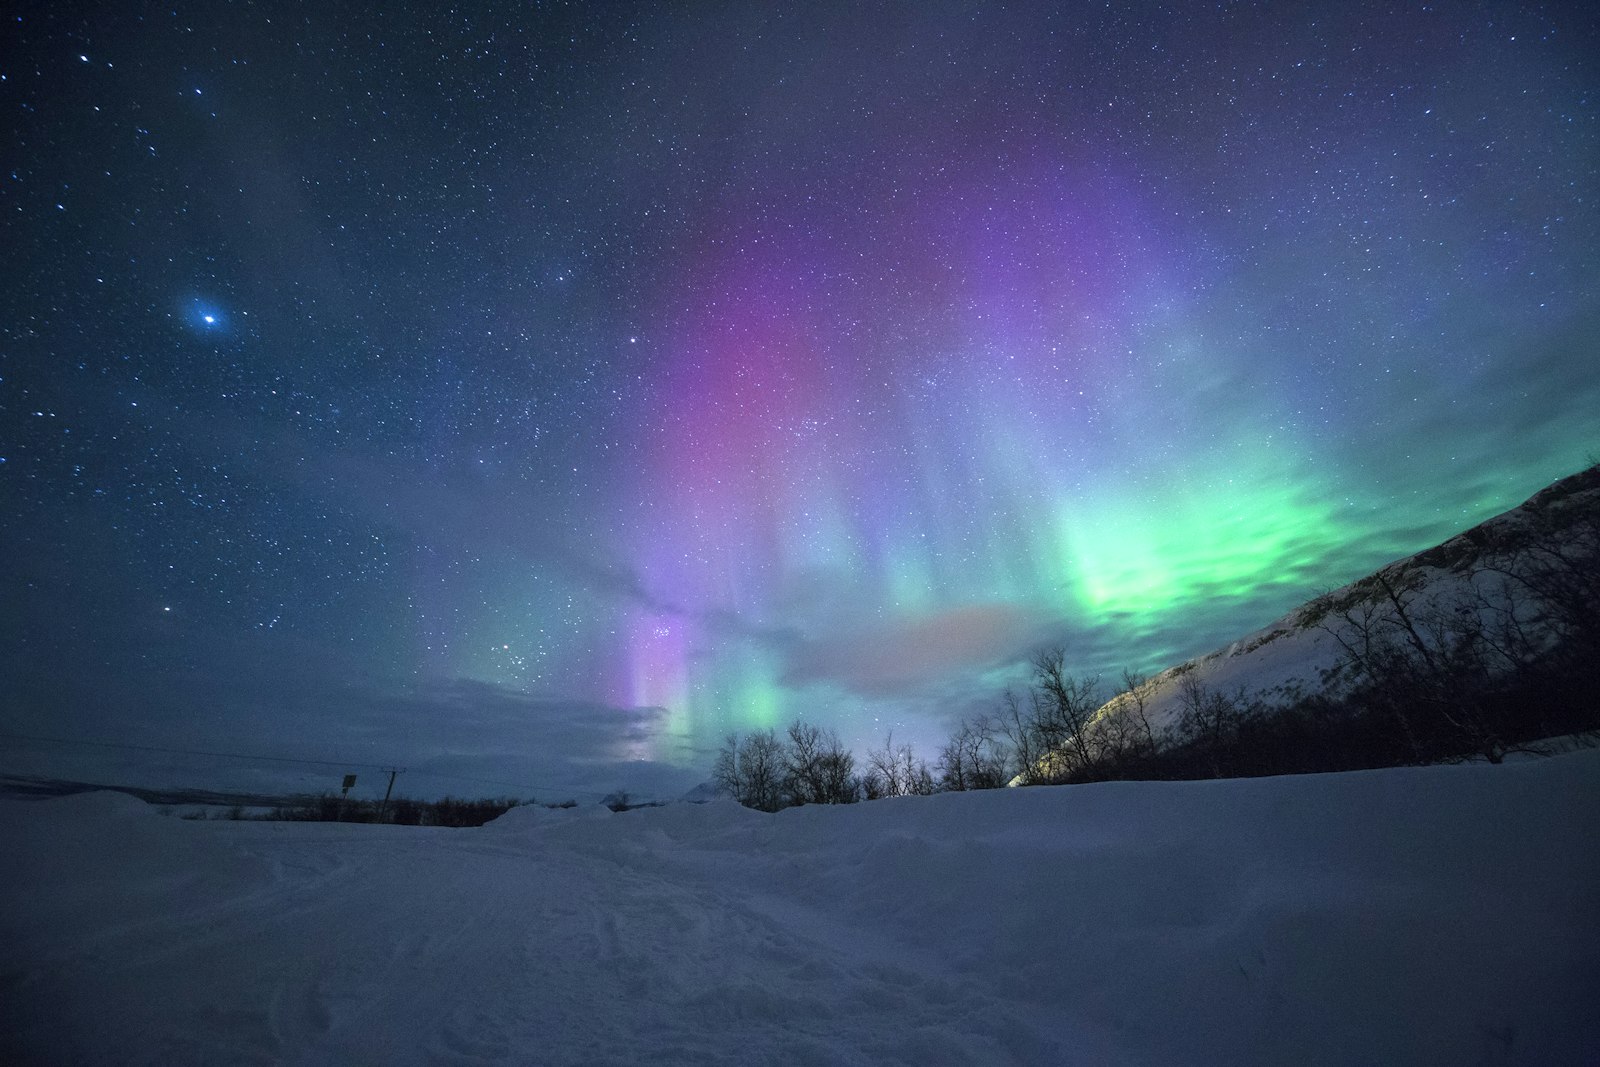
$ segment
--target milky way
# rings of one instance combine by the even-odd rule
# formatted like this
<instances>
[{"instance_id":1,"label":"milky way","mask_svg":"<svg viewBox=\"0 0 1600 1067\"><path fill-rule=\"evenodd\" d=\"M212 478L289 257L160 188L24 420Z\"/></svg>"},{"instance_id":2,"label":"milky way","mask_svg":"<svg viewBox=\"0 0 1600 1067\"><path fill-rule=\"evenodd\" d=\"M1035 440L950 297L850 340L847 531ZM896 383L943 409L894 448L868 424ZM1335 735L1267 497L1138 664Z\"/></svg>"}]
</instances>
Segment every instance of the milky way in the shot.
<instances>
[{"instance_id":1,"label":"milky way","mask_svg":"<svg viewBox=\"0 0 1600 1067\"><path fill-rule=\"evenodd\" d=\"M463 14L267 4L87 14L48 4L15 17L0 52L9 152L0 192L0 454L5 729L32 734L387 760L522 783L693 782L721 734L808 716L864 747L892 730L925 746L1017 681L1031 649L1060 643L1083 671L1155 670L1254 630L1298 602L1514 504L1600 450L1600 135L1596 114L1600 28L1588 5L1417 6L973 5L481 5Z\"/></svg>"}]
</instances>

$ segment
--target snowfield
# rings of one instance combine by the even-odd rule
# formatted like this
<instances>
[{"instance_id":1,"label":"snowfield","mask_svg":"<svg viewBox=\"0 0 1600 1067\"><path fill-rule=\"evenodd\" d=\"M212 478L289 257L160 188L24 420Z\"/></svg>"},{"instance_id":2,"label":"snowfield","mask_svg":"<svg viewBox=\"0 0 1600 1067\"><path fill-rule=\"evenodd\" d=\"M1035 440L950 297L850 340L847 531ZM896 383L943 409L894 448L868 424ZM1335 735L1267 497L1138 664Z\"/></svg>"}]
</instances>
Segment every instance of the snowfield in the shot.
<instances>
[{"instance_id":1,"label":"snowfield","mask_svg":"<svg viewBox=\"0 0 1600 1067\"><path fill-rule=\"evenodd\" d=\"M0 805L1 1060L7 1063L1050 1064L1595 1064L1600 1047L1600 751L1536 761L1199 783L1119 783L913 798L764 815L723 802L632 811L517 809L482 830L292 823L184 822L115 792Z\"/></svg>"}]
</instances>

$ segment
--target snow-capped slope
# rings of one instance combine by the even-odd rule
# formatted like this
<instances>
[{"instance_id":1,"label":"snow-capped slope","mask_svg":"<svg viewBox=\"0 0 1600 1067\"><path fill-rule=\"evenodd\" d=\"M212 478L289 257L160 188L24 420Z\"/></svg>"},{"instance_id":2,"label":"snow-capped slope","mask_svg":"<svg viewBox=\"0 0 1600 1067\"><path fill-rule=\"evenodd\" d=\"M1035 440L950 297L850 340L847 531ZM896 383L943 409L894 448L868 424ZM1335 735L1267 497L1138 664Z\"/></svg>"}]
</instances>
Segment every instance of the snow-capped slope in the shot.
<instances>
[{"instance_id":1,"label":"snow-capped slope","mask_svg":"<svg viewBox=\"0 0 1600 1067\"><path fill-rule=\"evenodd\" d=\"M1446 600L1466 590L1473 565L1489 553L1512 553L1533 533L1557 530L1580 519L1593 522L1600 509L1600 467L1593 467L1552 484L1518 507L1494 517L1434 547L1389 564L1369 576L1314 599L1272 623L1222 648L1168 669L1149 679L1141 689L1151 726L1159 730L1170 726L1179 715L1183 679L1192 673L1207 689L1232 694L1242 689L1246 697L1270 706L1290 703L1298 696L1313 694L1329 684L1328 673L1341 659L1341 649L1331 630L1339 627L1341 612L1383 599L1377 576L1382 575L1398 588L1415 589L1419 601ZM1123 697L1107 703L1100 714L1116 714L1123 706Z\"/></svg>"},{"instance_id":2,"label":"snow-capped slope","mask_svg":"<svg viewBox=\"0 0 1600 1067\"><path fill-rule=\"evenodd\" d=\"M705 781L683 794L680 800L691 803L702 803L714 800L723 795L719 787L712 781Z\"/></svg>"},{"instance_id":3,"label":"snow-capped slope","mask_svg":"<svg viewBox=\"0 0 1600 1067\"><path fill-rule=\"evenodd\" d=\"M9 1063L1038 1064L1592 1064L1600 1028L1600 751L1540 761L1212 782L1130 783L941 795L762 815L727 802L636 810L519 808L480 830L302 823L182 822L115 793L0 804L1 1061Z\"/></svg>"}]
</instances>

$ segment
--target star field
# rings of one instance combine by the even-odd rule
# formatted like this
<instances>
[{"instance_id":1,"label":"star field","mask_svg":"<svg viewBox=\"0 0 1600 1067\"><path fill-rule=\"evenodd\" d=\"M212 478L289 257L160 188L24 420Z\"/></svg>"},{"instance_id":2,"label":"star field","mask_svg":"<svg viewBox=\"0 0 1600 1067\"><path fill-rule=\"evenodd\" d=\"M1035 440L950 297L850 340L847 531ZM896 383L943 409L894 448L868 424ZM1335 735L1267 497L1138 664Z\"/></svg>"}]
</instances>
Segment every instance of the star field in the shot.
<instances>
[{"instance_id":1,"label":"star field","mask_svg":"<svg viewBox=\"0 0 1600 1067\"><path fill-rule=\"evenodd\" d=\"M958 716L989 707L1036 646L1060 642L1083 670L1158 669L1259 627L1298 602L1482 519L1593 459L1600 431L1600 24L1585 4L1071 5L475 5L467 11L323 8L266 2L122 9L29 4L0 43L0 104L10 147L0 184L0 520L1 729L386 761L610 788L632 775L692 785L721 735L803 715L866 747L888 730L927 746Z\"/></svg>"}]
</instances>

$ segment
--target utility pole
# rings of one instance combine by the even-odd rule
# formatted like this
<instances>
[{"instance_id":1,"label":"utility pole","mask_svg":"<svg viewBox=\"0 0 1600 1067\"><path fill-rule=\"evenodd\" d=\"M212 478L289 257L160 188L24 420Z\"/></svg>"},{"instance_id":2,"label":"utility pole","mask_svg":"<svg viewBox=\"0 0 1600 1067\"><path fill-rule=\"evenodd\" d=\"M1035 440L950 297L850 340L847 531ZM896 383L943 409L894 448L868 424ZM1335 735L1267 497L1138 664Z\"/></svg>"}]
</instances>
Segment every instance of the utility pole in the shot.
<instances>
[{"instance_id":1,"label":"utility pole","mask_svg":"<svg viewBox=\"0 0 1600 1067\"><path fill-rule=\"evenodd\" d=\"M377 822L381 824L383 820L393 787L396 775L405 769L392 767L388 769L390 776L386 792L378 813Z\"/></svg>"}]
</instances>

